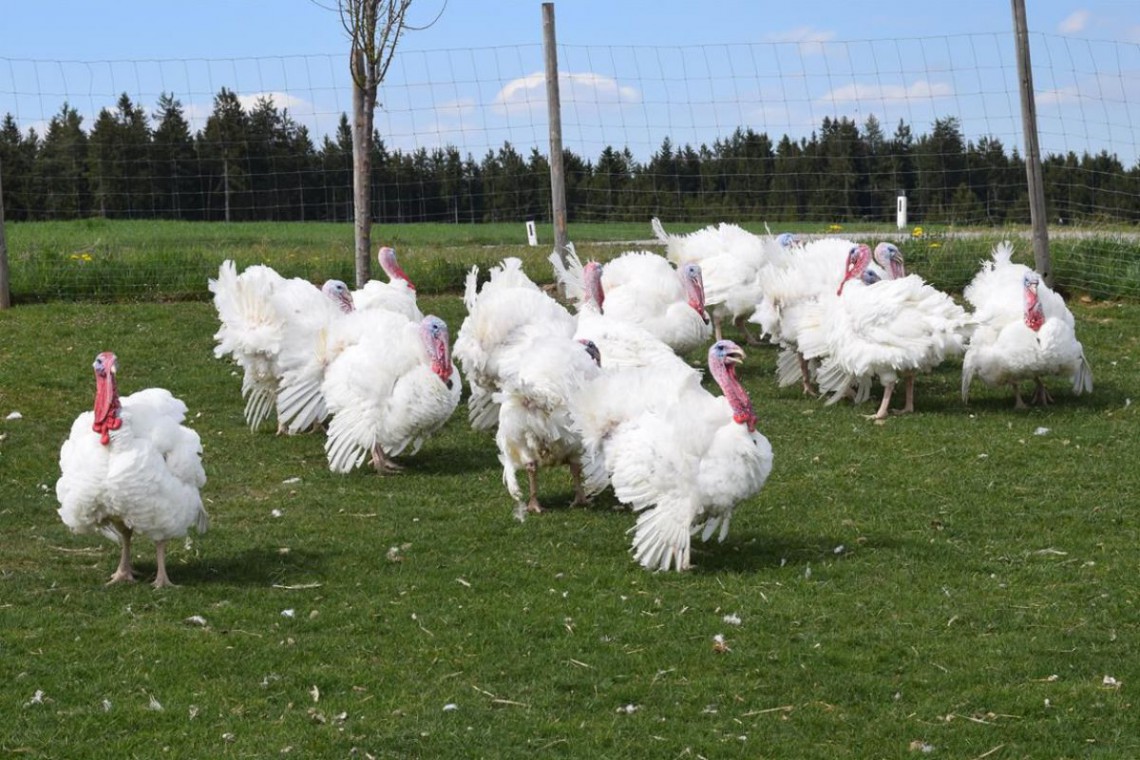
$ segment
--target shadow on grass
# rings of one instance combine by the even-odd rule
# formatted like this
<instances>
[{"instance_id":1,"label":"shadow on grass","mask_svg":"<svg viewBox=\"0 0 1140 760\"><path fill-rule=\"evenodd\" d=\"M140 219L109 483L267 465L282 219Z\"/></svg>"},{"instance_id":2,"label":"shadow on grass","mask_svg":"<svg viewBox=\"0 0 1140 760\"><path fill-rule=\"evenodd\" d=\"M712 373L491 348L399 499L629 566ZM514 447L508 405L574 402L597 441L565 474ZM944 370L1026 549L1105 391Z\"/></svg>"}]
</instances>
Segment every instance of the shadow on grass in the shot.
<instances>
[{"instance_id":1,"label":"shadow on grass","mask_svg":"<svg viewBox=\"0 0 1140 760\"><path fill-rule=\"evenodd\" d=\"M298 578L312 579L324 577L325 554L295 549L283 554L277 547L254 547L235 554L196 559L185 564L173 564L168 562L168 572L173 582L180 585L193 586L212 584L220 584L238 586L272 586L276 584L299 583ZM156 570L154 562L134 562L136 577L152 580Z\"/></svg>"},{"instance_id":2,"label":"shadow on grass","mask_svg":"<svg viewBox=\"0 0 1140 760\"><path fill-rule=\"evenodd\" d=\"M778 535L743 533L739 535L730 535L723 544L718 544L713 536L708 542L699 541L699 536L694 536L692 546L693 571L700 572L752 573L770 568L806 566L835 560L849 555L835 555L835 548L843 543L841 538L801 535ZM884 536L868 540L859 547L859 554L878 549L892 550L901 544L895 539Z\"/></svg>"},{"instance_id":3,"label":"shadow on grass","mask_svg":"<svg viewBox=\"0 0 1140 760\"><path fill-rule=\"evenodd\" d=\"M443 443L428 441L420 451L413 456L399 456L395 460L411 474L420 475L451 475L480 472L498 469L499 465L493 440L488 446L474 447L467 445Z\"/></svg>"},{"instance_id":4,"label":"shadow on grass","mask_svg":"<svg viewBox=\"0 0 1140 760\"><path fill-rule=\"evenodd\" d=\"M981 389L975 386L967 403L958 402L958 408L967 414L980 411L991 412L1007 412L1020 415L1034 412L1075 411L1083 409L1102 411L1122 408L1129 394L1111 383L1101 381L1096 383L1092 394L1074 395L1066 384L1046 384L1054 400L1046 406L1032 404L1033 384L1028 382L1022 384L1022 398L1028 408L1016 410L1012 389Z\"/></svg>"}]
</instances>

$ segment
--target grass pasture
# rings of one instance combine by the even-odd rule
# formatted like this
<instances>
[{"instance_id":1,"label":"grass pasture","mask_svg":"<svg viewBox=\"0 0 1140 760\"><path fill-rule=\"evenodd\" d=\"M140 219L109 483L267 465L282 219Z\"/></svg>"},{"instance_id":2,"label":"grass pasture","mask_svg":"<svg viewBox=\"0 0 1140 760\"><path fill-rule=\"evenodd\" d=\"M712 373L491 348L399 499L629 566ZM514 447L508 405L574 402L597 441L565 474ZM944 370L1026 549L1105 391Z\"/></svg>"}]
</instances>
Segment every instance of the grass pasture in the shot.
<instances>
[{"instance_id":1,"label":"grass pasture","mask_svg":"<svg viewBox=\"0 0 1140 760\"><path fill-rule=\"evenodd\" d=\"M271 263L280 273L320 282L331 277L353 282L352 229L348 223L243 223L239 224L88 219L79 221L8 224L12 300L17 304L66 300L130 301L134 300L195 301L209 296L202 285L224 259L233 259L240 268L256 263ZM420 224L374 226L372 238L377 247L382 243L394 246L421 294L444 294L459 291L472 265L489 266L507 255L520 257L534 278L548 278L552 234L548 225L540 226L538 247L527 246L524 227L520 222L472 225ZM997 240L1014 239L1015 260L1032 263L1032 248L1024 228L995 229L930 226L900 232L891 225L861 225L850 228L816 223L784 225L772 222L771 230L793 230L808 236L857 235L871 243L892 239L903 249L908 267L944 290L961 292ZM1140 299L1140 246L1132 228L1063 228L1053 232L1050 246L1057 286L1066 293L1102 299ZM632 247L660 250L647 221L638 223L570 224L567 232L582 256L604 260ZM687 233L705 225L669 222L664 226L672 233ZM743 225L754 232L764 232L765 224L751 223Z\"/></svg>"},{"instance_id":2,"label":"grass pasture","mask_svg":"<svg viewBox=\"0 0 1140 760\"><path fill-rule=\"evenodd\" d=\"M0 509L3 552L0 562L0 752L10 757L459 757L1040 758L1140 756L1140 583L1137 579L1137 375L1140 368L1140 306L1115 303L1074 304L1081 336L1096 373L1096 393L1078 400L1055 382L1055 407L1016 413L1007 394L977 389L968 408L957 399L958 364L949 365L918 385L918 414L874 426L849 406L829 407L773 386L774 350L752 348L742 373L777 458L766 490L741 507L725 544L696 547L692 573L647 574L628 557L629 514L613 510L608 493L589 509L566 509L571 487L564 471L541 480L548 513L517 522L502 484L492 439L467 427L464 408L397 476L328 473L319 436L280 437L244 428L238 376L211 354L215 317L208 302L177 303L50 303L0 311ZM58 448L75 416L91 405L93 355L106 348L119 353L122 392L160 384L187 401L205 446L212 531L170 551L171 589L156 593L146 583L104 588L118 550L101 536L71 536L55 514ZM457 295L420 299L457 330L463 314ZM153 546L139 541L135 566L153 575ZM724 635L729 651L713 651L716 634Z\"/></svg>"}]
</instances>

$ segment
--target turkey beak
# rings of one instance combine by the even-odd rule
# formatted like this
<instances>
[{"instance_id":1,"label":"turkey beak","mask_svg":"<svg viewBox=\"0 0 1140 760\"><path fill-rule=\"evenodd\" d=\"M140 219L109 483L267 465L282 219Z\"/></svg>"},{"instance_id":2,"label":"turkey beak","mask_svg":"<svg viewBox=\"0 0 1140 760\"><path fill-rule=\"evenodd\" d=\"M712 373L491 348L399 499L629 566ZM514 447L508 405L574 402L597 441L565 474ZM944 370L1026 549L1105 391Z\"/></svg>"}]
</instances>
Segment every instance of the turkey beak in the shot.
<instances>
[{"instance_id":1,"label":"turkey beak","mask_svg":"<svg viewBox=\"0 0 1140 760\"><path fill-rule=\"evenodd\" d=\"M725 363L730 365L741 364L746 357L745 352L738 345L725 353Z\"/></svg>"}]
</instances>

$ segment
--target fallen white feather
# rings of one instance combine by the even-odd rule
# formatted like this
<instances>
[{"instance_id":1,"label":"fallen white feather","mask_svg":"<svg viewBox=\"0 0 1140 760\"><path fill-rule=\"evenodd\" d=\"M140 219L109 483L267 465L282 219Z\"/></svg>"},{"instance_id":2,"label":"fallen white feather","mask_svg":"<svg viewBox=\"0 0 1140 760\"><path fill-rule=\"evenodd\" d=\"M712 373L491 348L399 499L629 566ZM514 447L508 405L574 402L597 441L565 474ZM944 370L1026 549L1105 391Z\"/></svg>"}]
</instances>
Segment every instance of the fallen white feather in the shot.
<instances>
[{"instance_id":1,"label":"fallen white feather","mask_svg":"<svg viewBox=\"0 0 1140 760\"><path fill-rule=\"evenodd\" d=\"M148 709L152 711L163 711L163 706L153 695L149 695L149 700Z\"/></svg>"},{"instance_id":2,"label":"fallen white feather","mask_svg":"<svg viewBox=\"0 0 1140 760\"><path fill-rule=\"evenodd\" d=\"M199 615L192 615L185 619L184 622L191 625L203 626L207 626L207 621L203 616Z\"/></svg>"},{"instance_id":3,"label":"fallen white feather","mask_svg":"<svg viewBox=\"0 0 1140 760\"><path fill-rule=\"evenodd\" d=\"M1050 432L1050 428L1044 427L1039 427L1035 429L1033 434L1037 436L1042 436L1047 434Z\"/></svg>"},{"instance_id":4,"label":"fallen white feather","mask_svg":"<svg viewBox=\"0 0 1140 760\"><path fill-rule=\"evenodd\" d=\"M741 625L741 618L735 613L726 614L723 618L723 622L727 624L734 625L738 626Z\"/></svg>"},{"instance_id":5,"label":"fallen white feather","mask_svg":"<svg viewBox=\"0 0 1140 760\"><path fill-rule=\"evenodd\" d=\"M23 415L18 411L13 411L7 415L6 420L18 420L22 419Z\"/></svg>"},{"instance_id":6,"label":"fallen white feather","mask_svg":"<svg viewBox=\"0 0 1140 760\"><path fill-rule=\"evenodd\" d=\"M443 711L447 712L454 711L458 710L458 705L454 703L448 703L443 706Z\"/></svg>"},{"instance_id":7,"label":"fallen white feather","mask_svg":"<svg viewBox=\"0 0 1140 760\"><path fill-rule=\"evenodd\" d=\"M295 615L295 610L291 608L283 610L280 614L284 617L289 618L293 618Z\"/></svg>"},{"instance_id":8,"label":"fallen white feather","mask_svg":"<svg viewBox=\"0 0 1140 760\"><path fill-rule=\"evenodd\" d=\"M302 477L298 477L294 476L296 477L291 477L286 479L282 481L282 484L293 484L298 483L302 481Z\"/></svg>"}]
</instances>

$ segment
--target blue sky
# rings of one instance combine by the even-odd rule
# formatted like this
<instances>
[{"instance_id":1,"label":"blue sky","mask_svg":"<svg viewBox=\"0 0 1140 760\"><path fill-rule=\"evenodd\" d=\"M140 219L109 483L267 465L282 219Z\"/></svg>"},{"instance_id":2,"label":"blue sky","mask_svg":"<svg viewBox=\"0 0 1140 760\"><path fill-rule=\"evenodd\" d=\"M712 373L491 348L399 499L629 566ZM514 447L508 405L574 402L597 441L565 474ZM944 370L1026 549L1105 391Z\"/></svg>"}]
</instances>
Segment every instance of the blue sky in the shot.
<instances>
[{"instance_id":1,"label":"blue sky","mask_svg":"<svg viewBox=\"0 0 1140 760\"><path fill-rule=\"evenodd\" d=\"M900 117L923 133L937 116L957 116L970 139L989 133L1010 147L1021 145L1009 4L1004 0L833 2L782 3L726 0L701 3L670 0L563 0L555 3L564 107L565 145L592 160L605 145L627 146L643 159L668 135L676 143L708 143L742 125L777 136L807 134L825 116L849 116L861 124L873 113L891 132ZM86 127L124 91L149 112L162 92L173 92L198 128L209 113L213 94L225 85L248 102L267 95L319 137L351 106L344 60L347 42L330 0L201 0L189 3L128 0L101 3L55 0L4 4L5 45L0 50L0 113L14 113L22 127L41 129L65 100L84 114ZM408 149L453 144L478 158L508 141L525 153L534 145L547 152L545 102L542 95L541 0L414 0L410 22L429 28L408 33L381 93L377 127L390 146ZM1028 1L1043 147L1049 151L1109 149L1130 163L1137 157L1140 131L1140 2Z\"/></svg>"}]
</instances>

